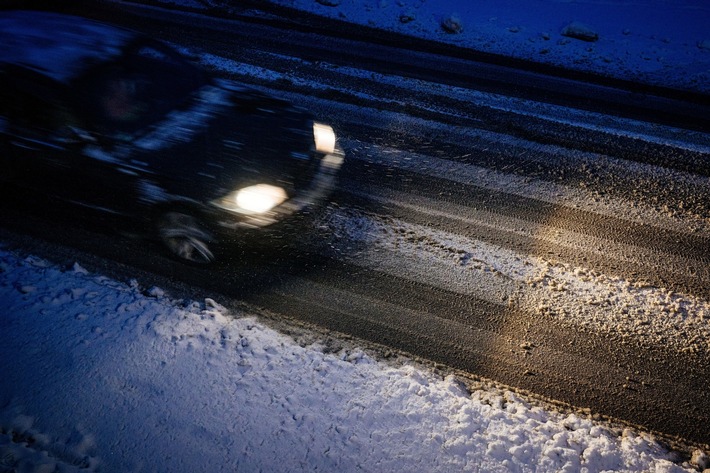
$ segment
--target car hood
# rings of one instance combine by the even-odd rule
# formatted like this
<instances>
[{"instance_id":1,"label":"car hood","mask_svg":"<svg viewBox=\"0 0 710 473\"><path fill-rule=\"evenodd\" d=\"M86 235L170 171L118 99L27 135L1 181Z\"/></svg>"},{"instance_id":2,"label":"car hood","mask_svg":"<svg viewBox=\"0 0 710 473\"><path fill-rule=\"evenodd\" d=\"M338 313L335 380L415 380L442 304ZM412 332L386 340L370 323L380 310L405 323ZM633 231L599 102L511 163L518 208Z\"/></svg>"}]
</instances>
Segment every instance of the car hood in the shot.
<instances>
[{"instance_id":1,"label":"car hood","mask_svg":"<svg viewBox=\"0 0 710 473\"><path fill-rule=\"evenodd\" d=\"M211 200L245 186L263 183L278 185L292 194L307 184L318 168L318 157L314 145L312 117L302 109L292 106L289 102L272 97L252 89L241 87L229 81L220 81L202 89L185 109L172 112L148 133L132 142L144 157L136 160L150 162L150 169L165 192L199 200Z\"/></svg>"}]
</instances>

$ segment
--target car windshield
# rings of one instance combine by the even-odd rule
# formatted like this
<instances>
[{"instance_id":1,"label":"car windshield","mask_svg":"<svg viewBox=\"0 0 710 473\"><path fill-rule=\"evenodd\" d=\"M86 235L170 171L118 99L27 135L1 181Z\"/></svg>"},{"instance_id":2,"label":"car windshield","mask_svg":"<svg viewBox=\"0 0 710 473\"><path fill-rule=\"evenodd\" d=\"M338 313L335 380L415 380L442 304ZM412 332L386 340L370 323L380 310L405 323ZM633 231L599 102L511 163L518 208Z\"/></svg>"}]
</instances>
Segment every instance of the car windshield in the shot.
<instances>
[{"instance_id":1,"label":"car windshield","mask_svg":"<svg viewBox=\"0 0 710 473\"><path fill-rule=\"evenodd\" d=\"M159 43L146 40L130 45L121 57L112 62L95 67L76 80L73 87L79 106L95 121L95 125L107 133L136 131L164 117L169 111L185 106L191 94L206 83L208 79L205 73L187 61L176 52Z\"/></svg>"}]
</instances>

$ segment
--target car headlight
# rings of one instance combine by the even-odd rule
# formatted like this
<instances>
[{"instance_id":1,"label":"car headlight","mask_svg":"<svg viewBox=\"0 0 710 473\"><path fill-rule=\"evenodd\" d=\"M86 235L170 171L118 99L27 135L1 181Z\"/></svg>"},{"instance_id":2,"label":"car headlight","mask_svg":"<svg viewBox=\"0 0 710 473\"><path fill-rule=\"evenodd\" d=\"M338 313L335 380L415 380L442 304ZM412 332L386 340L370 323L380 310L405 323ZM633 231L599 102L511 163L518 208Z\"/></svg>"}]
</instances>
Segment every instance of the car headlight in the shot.
<instances>
[{"instance_id":1,"label":"car headlight","mask_svg":"<svg viewBox=\"0 0 710 473\"><path fill-rule=\"evenodd\" d=\"M221 208L232 211L245 214L259 214L267 212L286 201L288 197L286 191L282 188L277 186L266 184L258 184L243 188L230 194L214 203Z\"/></svg>"},{"instance_id":2,"label":"car headlight","mask_svg":"<svg viewBox=\"0 0 710 473\"><path fill-rule=\"evenodd\" d=\"M336 139L332 127L320 123L314 122L313 127L316 151L326 154L330 154L334 152Z\"/></svg>"}]
</instances>

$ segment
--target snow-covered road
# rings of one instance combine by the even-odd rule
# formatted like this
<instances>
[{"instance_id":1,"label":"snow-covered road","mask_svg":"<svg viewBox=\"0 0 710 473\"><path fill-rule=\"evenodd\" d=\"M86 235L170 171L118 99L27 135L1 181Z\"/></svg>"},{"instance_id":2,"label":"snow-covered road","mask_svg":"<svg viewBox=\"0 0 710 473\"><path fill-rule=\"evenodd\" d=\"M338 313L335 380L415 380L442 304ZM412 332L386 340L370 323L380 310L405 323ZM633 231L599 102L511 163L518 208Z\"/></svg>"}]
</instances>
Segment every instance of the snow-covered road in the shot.
<instances>
[{"instance_id":1,"label":"snow-covered road","mask_svg":"<svg viewBox=\"0 0 710 473\"><path fill-rule=\"evenodd\" d=\"M166 472L171 471L469 471L492 472L702 471L710 467L710 452L684 446L674 450L659 438L630 427L603 421L592 412L549 404L492 384L441 372L402 356L383 356L382 351L326 333L281 325L206 297L180 301L160 287L145 287L139 279L117 280L84 270L81 261L65 267L0 243L0 471ZM324 63L303 65L299 58L273 58L279 69L198 52L199 61L221 74L242 78L266 89L288 82L291 90L282 94L338 118L343 128L367 122L386 137L341 133L357 173L343 194L397 209L376 213L356 205L332 205L319 217L318 226L328 235L323 252L357 267L421 281L431 287L498 304L509 305L579 328L685 353L709 352L710 303L706 293L678 290L709 278L707 262L697 249L710 234L705 196L710 186L707 175L604 154L574 151L482 129L456 126L402 113L401 102L386 108L383 98L325 77L362 79L431 98L444 97L457 102L599 132L605 136L700 156L708 153L710 142L705 134L568 109ZM419 0L388 1L284 0L277 3L328 16L496 53L622 78L708 92L708 6L690 1L639 0L612 6L604 0L579 1L481 2L476 10L467 2ZM434 182L464 186L598 220L589 227L563 226L552 213L539 222L474 203L445 201L439 188L431 198L387 184L367 187L356 179L369 168L422 188ZM527 252L460 229L471 225L533 243ZM588 43L559 33L572 20L590 24L600 40ZM224 7L220 0L164 0L167 6ZM484 157L490 148L508 161L502 164L467 160L471 154ZM455 19L464 29L454 34L442 31L440 22ZM321 98L334 91L358 103L337 103ZM612 239L600 233L609 222L624 228ZM419 132L424 146L397 146ZM658 241L636 241L636 234L657 234ZM427 107L412 99L405 105L418 113ZM685 246L677 251L670 244L677 235ZM619 277L616 267L633 274L633 278ZM563 257L549 256L549 248L565 252ZM449 156L436 147L458 147Z\"/></svg>"}]
</instances>

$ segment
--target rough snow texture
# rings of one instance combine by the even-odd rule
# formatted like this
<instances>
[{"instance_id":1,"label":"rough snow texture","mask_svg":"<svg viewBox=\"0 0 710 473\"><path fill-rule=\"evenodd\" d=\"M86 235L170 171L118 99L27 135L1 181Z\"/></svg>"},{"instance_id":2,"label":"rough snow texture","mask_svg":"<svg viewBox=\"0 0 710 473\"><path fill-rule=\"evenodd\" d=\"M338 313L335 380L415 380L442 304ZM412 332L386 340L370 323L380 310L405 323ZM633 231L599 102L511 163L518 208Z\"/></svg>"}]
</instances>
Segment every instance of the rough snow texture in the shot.
<instances>
[{"instance_id":1,"label":"rough snow texture","mask_svg":"<svg viewBox=\"0 0 710 473\"><path fill-rule=\"evenodd\" d=\"M561 30L561 35L564 36L589 42L593 42L598 40L599 36L593 28L578 22L573 22L568 25Z\"/></svg>"},{"instance_id":2,"label":"rough snow texture","mask_svg":"<svg viewBox=\"0 0 710 473\"><path fill-rule=\"evenodd\" d=\"M707 26L710 22L710 3L693 0L641 0L630 2L614 2L606 0L477 0L341 0L337 6L325 6L313 0L269 0L274 3L293 7L329 17L453 44L481 51L603 74L609 76L706 92L710 92L710 40Z\"/></svg>"},{"instance_id":3,"label":"rough snow texture","mask_svg":"<svg viewBox=\"0 0 710 473\"><path fill-rule=\"evenodd\" d=\"M243 313L231 313L211 298L200 302L172 300L161 288L141 288L135 280L126 284L86 272L79 264L64 270L41 259L0 250L0 380L0 467L9 471L183 472L258 471L424 471L541 472L644 471L669 472L692 471L689 464L677 465L677 457L647 435L595 422L576 414L556 412L512 393L482 385L471 393L454 376L443 377L411 362L381 363L358 348L344 348L334 353L317 343L304 347ZM697 451L694 460L703 461L705 453Z\"/></svg>"}]
</instances>

